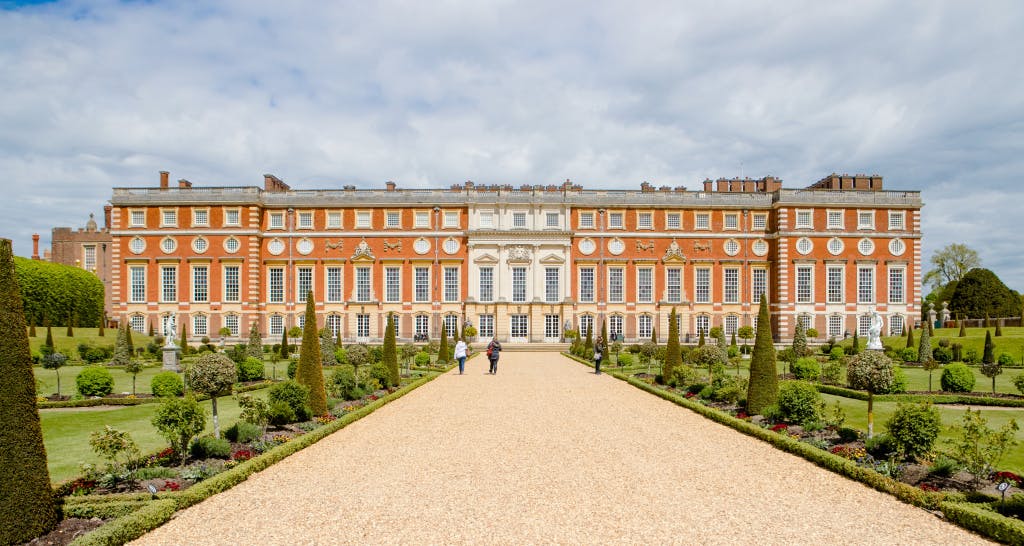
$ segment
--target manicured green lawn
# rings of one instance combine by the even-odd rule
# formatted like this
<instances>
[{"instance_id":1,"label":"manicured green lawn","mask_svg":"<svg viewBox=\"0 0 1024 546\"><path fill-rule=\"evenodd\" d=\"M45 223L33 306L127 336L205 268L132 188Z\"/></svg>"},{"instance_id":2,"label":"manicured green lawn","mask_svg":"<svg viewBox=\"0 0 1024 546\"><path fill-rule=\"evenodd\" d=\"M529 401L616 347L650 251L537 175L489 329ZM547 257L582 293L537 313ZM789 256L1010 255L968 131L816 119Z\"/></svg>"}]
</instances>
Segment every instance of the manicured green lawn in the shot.
<instances>
[{"instance_id":1,"label":"manicured green lawn","mask_svg":"<svg viewBox=\"0 0 1024 546\"><path fill-rule=\"evenodd\" d=\"M113 408L89 408L40 410L41 421L52 482L58 483L80 475L79 465L83 462L98 464L103 461L93 453L89 443L90 434L109 425L121 431L129 432L144 454L165 448L168 444L150 422L158 408L159 404L144 404L136 406L128 406ZM218 413L222 431L238 419L240 410L235 400L228 396L218 398ZM210 400L200 403L207 411L207 433L213 429ZM264 399L267 395L267 389L261 389L250 394Z\"/></svg>"},{"instance_id":2,"label":"manicured green lawn","mask_svg":"<svg viewBox=\"0 0 1024 546\"><path fill-rule=\"evenodd\" d=\"M988 329L993 335L992 339L995 346L994 353L996 357L1003 353L1009 353L1019 365L1024 357L1024 327L1002 327L1003 337L994 337L995 331L994 327ZM960 343L965 351L970 348L977 350L980 356L983 351L986 328L966 328L966 337L960 338L958 328L935 329L935 333L932 337L932 346L937 347L940 339L945 339L952 343ZM883 344L901 349L906 347L906 336L882 337ZM921 330L914 330L914 348L919 347ZM838 345L847 346L851 345L852 337L838 342ZM859 338L862 349L866 342L865 338ZM814 341L825 341L823 339Z\"/></svg>"},{"instance_id":3,"label":"manicured green lawn","mask_svg":"<svg viewBox=\"0 0 1024 546\"><path fill-rule=\"evenodd\" d=\"M74 328L74 337L66 337L66 327L53 327L51 331L56 349L67 356L72 360L77 360L79 356L77 348L79 344L86 343L96 346L108 346L113 347L116 341L117 330L111 329L105 329L103 338L98 335L98 328ZM29 337L30 345L33 354L38 353L46 338L46 328L36 326L36 337ZM144 348L152 341L152 337L136 332L132 332L132 341L135 348Z\"/></svg>"},{"instance_id":4,"label":"manicured green lawn","mask_svg":"<svg viewBox=\"0 0 1024 546\"><path fill-rule=\"evenodd\" d=\"M1024 374L1024 369L1016 368L1004 368L1002 374L996 376L996 393L1022 394L1013 384L1013 380L1017 375ZM928 391L928 371L918 367L904 367L903 370L906 374L908 391ZM976 379L973 391L977 393L992 393L992 379L983 375L977 367L971 367ZM942 389L940 380L942 368L932 371L932 389L937 391Z\"/></svg>"},{"instance_id":5,"label":"manicured green lawn","mask_svg":"<svg viewBox=\"0 0 1024 546\"><path fill-rule=\"evenodd\" d=\"M987 409L979 408L983 417L988 420L988 427L997 430L1014 418L1021 429L1015 434L1019 444L1006 455L999 466L999 470L1010 470L1019 474L1024 472L1024 409L1012 408ZM830 410L838 401L846 416L846 425L867 432L867 402L829 395L821 395ZM943 440L954 437L949 428L960 423L965 409L940 405L936 405L942 420L943 428L936 447L941 450L948 449ZM875 417L875 432L880 433L886 431L885 423L899 405L894 402L882 402L876 401L874 405Z\"/></svg>"},{"instance_id":6,"label":"manicured green lawn","mask_svg":"<svg viewBox=\"0 0 1024 546\"><path fill-rule=\"evenodd\" d=\"M38 391L40 395L47 396L57 392L57 371L37 366L32 369L39 385ZM70 396L76 393L75 377L83 370L85 366L75 365L73 366L64 366L59 369L61 381L61 395ZM114 380L113 393L132 393L132 375L126 372L121 367L110 367L109 370ZM150 384L153 376L162 371L162 365L153 364L146 367L136 376L136 393L151 393Z\"/></svg>"}]
</instances>

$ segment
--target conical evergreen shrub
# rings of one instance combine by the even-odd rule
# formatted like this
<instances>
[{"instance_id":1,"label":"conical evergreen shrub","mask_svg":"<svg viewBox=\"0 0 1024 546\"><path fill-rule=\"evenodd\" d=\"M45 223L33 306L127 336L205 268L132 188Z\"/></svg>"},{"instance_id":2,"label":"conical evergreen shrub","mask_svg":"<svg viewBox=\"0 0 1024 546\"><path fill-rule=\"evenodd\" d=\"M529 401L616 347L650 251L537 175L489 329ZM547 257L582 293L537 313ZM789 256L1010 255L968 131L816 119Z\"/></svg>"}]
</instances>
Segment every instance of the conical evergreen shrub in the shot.
<instances>
[{"instance_id":1,"label":"conical evergreen shrub","mask_svg":"<svg viewBox=\"0 0 1024 546\"><path fill-rule=\"evenodd\" d=\"M986 335L984 345L982 360L983 364L991 364L995 362L994 349L994 344L992 340L991 332L986 329Z\"/></svg>"},{"instance_id":2,"label":"conical evergreen shrub","mask_svg":"<svg viewBox=\"0 0 1024 546\"><path fill-rule=\"evenodd\" d=\"M69 316L66 331L66 337L70 337L68 338L74 337L73 324L73 316Z\"/></svg>"},{"instance_id":3,"label":"conical evergreen shrub","mask_svg":"<svg viewBox=\"0 0 1024 546\"><path fill-rule=\"evenodd\" d=\"M651 334L651 342L657 345L658 341L657 333L656 328L652 327Z\"/></svg>"},{"instance_id":4,"label":"conical evergreen shrub","mask_svg":"<svg viewBox=\"0 0 1024 546\"><path fill-rule=\"evenodd\" d=\"M1003 320L1000 318L1001 319L997 319L996 323L994 336L997 337L1001 337L1002 335L1002 324Z\"/></svg>"},{"instance_id":5,"label":"conical evergreen shrub","mask_svg":"<svg viewBox=\"0 0 1024 546\"><path fill-rule=\"evenodd\" d=\"M46 337L44 343L45 348L44 355L48 349L49 354L55 352L54 340L53 339L51 326L48 322Z\"/></svg>"},{"instance_id":6,"label":"conical evergreen shrub","mask_svg":"<svg viewBox=\"0 0 1024 546\"><path fill-rule=\"evenodd\" d=\"M807 350L806 332L803 323L798 316L796 323L795 331L792 343L792 347L794 352L798 358L806 356Z\"/></svg>"},{"instance_id":7,"label":"conical evergreen shrub","mask_svg":"<svg viewBox=\"0 0 1024 546\"><path fill-rule=\"evenodd\" d=\"M914 329L912 327L908 329L907 336L907 341L906 348L915 348L914 334L913 336Z\"/></svg>"},{"instance_id":8,"label":"conical evergreen shrub","mask_svg":"<svg viewBox=\"0 0 1024 546\"><path fill-rule=\"evenodd\" d=\"M960 327L958 337L966 337L967 333L966 332L965 320L961 318L960 323Z\"/></svg>"},{"instance_id":9,"label":"conical evergreen shrub","mask_svg":"<svg viewBox=\"0 0 1024 546\"><path fill-rule=\"evenodd\" d=\"M125 324L125 328L127 345L130 357L135 355L135 349L133 341L133 332L129 324Z\"/></svg>"},{"instance_id":10,"label":"conical evergreen shrub","mask_svg":"<svg viewBox=\"0 0 1024 546\"><path fill-rule=\"evenodd\" d=\"M699 347L701 347L705 345L705 338L704 331L702 328L699 333L698 346Z\"/></svg>"},{"instance_id":11,"label":"conical evergreen shrub","mask_svg":"<svg viewBox=\"0 0 1024 546\"><path fill-rule=\"evenodd\" d=\"M593 347L593 324L591 321L590 327L587 332L584 345L584 350L588 352L592 351Z\"/></svg>"},{"instance_id":12,"label":"conical evergreen shrub","mask_svg":"<svg viewBox=\"0 0 1024 546\"><path fill-rule=\"evenodd\" d=\"M180 337L179 340L179 345L181 352L181 356L187 356L190 352L189 350L190 348L188 344L186 325L182 324Z\"/></svg>"},{"instance_id":13,"label":"conical evergreen shrub","mask_svg":"<svg viewBox=\"0 0 1024 546\"><path fill-rule=\"evenodd\" d=\"M446 329L442 323L438 354L436 361L439 366L444 365L449 361L449 353Z\"/></svg>"},{"instance_id":14,"label":"conical evergreen shrub","mask_svg":"<svg viewBox=\"0 0 1024 546\"><path fill-rule=\"evenodd\" d=\"M928 362L934 359L930 339L930 333L927 328L923 328L920 339L920 344L918 350L918 362Z\"/></svg>"},{"instance_id":15,"label":"conical evergreen shrub","mask_svg":"<svg viewBox=\"0 0 1024 546\"><path fill-rule=\"evenodd\" d=\"M309 402L312 415L321 416L328 414L325 385L321 358L314 299L312 291L307 293L302 345L300 351L300 356L294 380L310 389Z\"/></svg>"},{"instance_id":16,"label":"conical evergreen shrub","mask_svg":"<svg viewBox=\"0 0 1024 546\"><path fill-rule=\"evenodd\" d=\"M288 358L291 352L288 342L287 329L288 328L282 327L282 331L281 354L282 358Z\"/></svg>"},{"instance_id":17,"label":"conical evergreen shrub","mask_svg":"<svg viewBox=\"0 0 1024 546\"><path fill-rule=\"evenodd\" d=\"M776 354L773 344L770 317L766 298L762 293L759 311L755 341L750 366L750 377L747 396L747 412L751 415L759 414L767 407L775 404L778 392L778 383L776 363Z\"/></svg>"},{"instance_id":18,"label":"conical evergreen shrub","mask_svg":"<svg viewBox=\"0 0 1024 546\"><path fill-rule=\"evenodd\" d=\"M109 364L113 366L125 366L129 365L131 357L127 340L129 327L125 325L118 329L118 334L115 343L114 354Z\"/></svg>"},{"instance_id":19,"label":"conical evergreen shrub","mask_svg":"<svg viewBox=\"0 0 1024 546\"><path fill-rule=\"evenodd\" d=\"M662 364L662 374L663 380L667 385L671 381L674 375L674 371L678 366L682 364L681 355L681 351L678 332L678 319L675 307L673 307L669 316L669 331L666 349L666 355L665 360Z\"/></svg>"},{"instance_id":20,"label":"conical evergreen shrub","mask_svg":"<svg viewBox=\"0 0 1024 546\"><path fill-rule=\"evenodd\" d=\"M0 544L20 544L50 531L58 522L58 514L47 465L47 460L36 401L36 387L19 284L15 272L11 241L0 238L0 379L0 470Z\"/></svg>"},{"instance_id":21,"label":"conical evergreen shrub","mask_svg":"<svg viewBox=\"0 0 1024 546\"><path fill-rule=\"evenodd\" d=\"M852 354L859 354L860 350L858 333L855 328L853 335L852 344Z\"/></svg>"},{"instance_id":22,"label":"conical evergreen shrub","mask_svg":"<svg viewBox=\"0 0 1024 546\"><path fill-rule=\"evenodd\" d=\"M263 353L262 340L258 325L258 321L254 320L251 325L248 342L246 346L246 355L257 359L261 361L263 360Z\"/></svg>"},{"instance_id":23,"label":"conical evergreen shrub","mask_svg":"<svg viewBox=\"0 0 1024 546\"><path fill-rule=\"evenodd\" d=\"M383 362L388 372L391 387L400 385L400 372L398 363L394 317L393 313L389 313L387 317L387 324L383 344Z\"/></svg>"}]
</instances>

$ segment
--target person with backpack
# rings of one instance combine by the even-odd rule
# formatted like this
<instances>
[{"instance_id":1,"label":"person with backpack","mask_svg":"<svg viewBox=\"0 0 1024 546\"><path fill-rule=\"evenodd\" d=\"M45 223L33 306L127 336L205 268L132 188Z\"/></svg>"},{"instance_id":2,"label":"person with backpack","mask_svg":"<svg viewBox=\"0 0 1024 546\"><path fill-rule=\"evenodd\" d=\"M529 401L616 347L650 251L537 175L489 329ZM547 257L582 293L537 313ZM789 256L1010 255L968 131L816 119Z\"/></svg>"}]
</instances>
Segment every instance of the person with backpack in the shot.
<instances>
[{"instance_id":1,"label":"person with backpack","mask_svg":"<svg viewBox=\"0 0 1024 546\"><path fill-rule=\"evenodd\" d=\"M489 374L496 374L498 361L502 347L496 337L488 344L486 353L490 364Z\"/></svg>"}]
</instances>

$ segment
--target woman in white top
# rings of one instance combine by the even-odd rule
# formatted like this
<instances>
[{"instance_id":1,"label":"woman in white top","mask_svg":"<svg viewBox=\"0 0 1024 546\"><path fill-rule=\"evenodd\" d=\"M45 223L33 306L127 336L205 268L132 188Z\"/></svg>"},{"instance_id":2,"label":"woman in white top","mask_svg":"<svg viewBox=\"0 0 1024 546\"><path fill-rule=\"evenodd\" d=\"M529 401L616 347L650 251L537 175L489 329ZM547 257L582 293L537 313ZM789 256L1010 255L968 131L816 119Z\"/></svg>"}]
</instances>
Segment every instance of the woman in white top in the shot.
<instances>
[{"instance_id":1,"label":"woman in white top","mask_svg":"<svg viewBox=\"0 0 1024 546\"><path fill-rule=\"evenodd\" d=\"M468 349L467 345L464 341L460 339L457 343L454 349L454 358L458 360L459 366L459 373L460 375L464 373L464 366L467 355Z\"/></svg>"}]
</instances>

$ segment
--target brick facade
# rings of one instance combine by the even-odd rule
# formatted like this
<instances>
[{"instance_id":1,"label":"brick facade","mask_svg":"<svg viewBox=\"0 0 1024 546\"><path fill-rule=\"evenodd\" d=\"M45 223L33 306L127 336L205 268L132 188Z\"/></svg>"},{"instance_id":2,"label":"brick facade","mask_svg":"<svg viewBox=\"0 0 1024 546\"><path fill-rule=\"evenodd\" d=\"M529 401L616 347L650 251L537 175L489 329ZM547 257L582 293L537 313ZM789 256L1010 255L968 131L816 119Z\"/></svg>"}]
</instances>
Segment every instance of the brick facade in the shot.
<instances>
[{"instance_id":1,"label":"brick facade","mask_svg":"<svg viewBox=\"0 0 1024 546\"><path fill-rule=\"evenodd\" d=\"M381 190L334 189L294 190L273 175L265 175L263 187L195 187L183 179L173 188L164 172L157 188L115 188L112 200L111 295L115 317L143 330L173 314L178 328L187 323L190 337L217 337L222 326L244 338L252 321L270 338L302 321L305 289L312 289L320 324L339 330L347 341L379 341L388 313L396 313L400 340L420 332L437 339L442 323L469 323L507 342L559 341L564 330L607 321L610 333L630 342L650 338L652 328L664 342L671 308L681 315L681 337L695 340L698 330L725 325L727 332L754 322L760 291L767 291L777 340L789 339L799 319L818 329L820 339L855 331L872 308L885 317L887 331L916 320L920 295L920 192L882 190L882 177L832 175L802 190L788 190L775 178L704 181L702 192L643 184L640 190L588 190L570 182L555 186L480 186L469 182L446 189L399 189L391 181Z\"/></svg>"}]
</instances>

